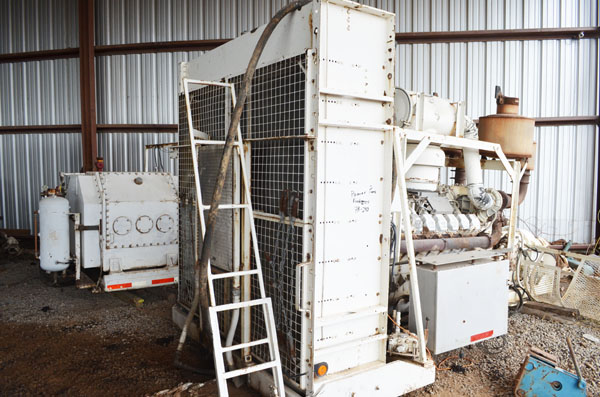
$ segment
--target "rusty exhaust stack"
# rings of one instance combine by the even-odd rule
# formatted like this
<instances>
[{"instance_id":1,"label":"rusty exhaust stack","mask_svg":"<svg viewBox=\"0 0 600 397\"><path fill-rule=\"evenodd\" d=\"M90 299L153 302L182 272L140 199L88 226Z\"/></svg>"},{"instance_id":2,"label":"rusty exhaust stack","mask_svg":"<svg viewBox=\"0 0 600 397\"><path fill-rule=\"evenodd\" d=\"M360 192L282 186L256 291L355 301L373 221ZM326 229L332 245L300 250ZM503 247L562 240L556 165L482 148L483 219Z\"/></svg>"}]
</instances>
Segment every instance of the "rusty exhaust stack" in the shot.
<instances>
[{"instance_id":1,"label":"rusty exhaust stack","mask_svg":"<svg viewBox=\"0 0 600 397\"><path fill-rule=\"evenodd\" d=\"M496 92L497 114L480 117L478 126L479 130L479 139L484 141L496 143L500 144L504 153L508 158L519 159L530 159L534 154L534 131L535 119L518 115L519 109L519 98L504 96L499 86L496 86Z\"/></svg>"},{"instance_id":2,"label":"rusty exhaust stack","mask_svg":"<svg viewBox=\"0 0 600 397\"><path fill-rule=\"evenodd\" d=\"M519 205L523 202L527 194L530 177L530 170L533 169L533 160L535 153L535 142L533 141L535 120L519 115L519 98L504 96L500 87L496 85L496 90L495 94L497 106L497 114L479 118L479 136L481 140L500 144L504 153L508 158L517 159L529 159L530 161L521 179L519 189ZM510 208L511 204L511 195L502 192L504 201L503 208ZM484 153L491 156L495 157L492 153Z\"/></svg>"}]
</instances>

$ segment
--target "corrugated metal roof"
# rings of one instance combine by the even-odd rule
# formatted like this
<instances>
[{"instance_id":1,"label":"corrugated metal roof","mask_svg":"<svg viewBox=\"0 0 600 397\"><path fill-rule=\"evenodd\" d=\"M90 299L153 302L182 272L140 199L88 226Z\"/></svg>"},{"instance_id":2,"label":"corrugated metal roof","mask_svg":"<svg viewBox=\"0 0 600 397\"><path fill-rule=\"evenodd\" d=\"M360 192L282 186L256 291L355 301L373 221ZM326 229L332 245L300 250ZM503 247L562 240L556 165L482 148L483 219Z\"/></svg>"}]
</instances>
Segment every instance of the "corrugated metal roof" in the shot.
<instances>
[{"instance_id":1,"label":"corrugated metal roof","mask_svg":"<svg viewBox=\"0 0 600 397\"><path fill-rule=\"evenodd\" d=\"M528 116L560 116L597 114L598 40L593 40L543 41L399 45L397 49L397 85L412 90L431 92L456 100L466 100L469 115L476 117L494 112L493 86L501 84L506 94L521 97L521 113ZM546 234L547 239L562 237L582 242L590 241L593 221L597 129L592 126L535 128L538 145L538 168L533 175L529 195L520 211L521 225ZM203 0L153 0L143 1L95 0L97 45L158 41L227 38L235 37L262 24L287 1L283 0ZM385 0L360 1L396 13L396 30L400 32L598 26L598 5L596 0L569 1ZM178 63L200 55L200 52L107 56L97 57L97 123L177 123L176 99ZM4 216L0 228L31 228L31 212L37 207L38 192L43 184L56 185L59 171L77 172L81 161L80 138L78 134L57 133L53 134L0 135L0 207ZM59 60L0 65L0 125L68 124L80 122L78 59ZM0 53L43 50L78 47L77 0L29 0L0 2ZM105 158L107 170L142 170L144 144L171 141L176 135L148 133L106 133L98 135L98 150ZM508 189L508 181L498 173L486 172L485 178L494 186ZM168 170L173 170L173 161L166 161Z\"/></svg>"}]
</instances>

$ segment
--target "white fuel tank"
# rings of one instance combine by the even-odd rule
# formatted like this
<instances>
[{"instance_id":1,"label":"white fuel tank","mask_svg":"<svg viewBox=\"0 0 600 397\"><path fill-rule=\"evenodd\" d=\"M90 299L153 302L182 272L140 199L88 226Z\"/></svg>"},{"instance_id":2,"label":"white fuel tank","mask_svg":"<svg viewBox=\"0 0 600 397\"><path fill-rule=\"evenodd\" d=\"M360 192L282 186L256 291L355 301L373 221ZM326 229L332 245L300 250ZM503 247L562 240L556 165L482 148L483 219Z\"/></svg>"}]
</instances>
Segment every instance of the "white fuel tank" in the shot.
<instances>
[{"instance_id":1,"label":"white fuel tank","mask_svg":"<svg viewBox=\"0 0 600 397\"><path fill-rule=\"evenodd\" d=\"M53 195L42 198L39 203L40 241L40 265L43 270L50 272L57 272L67 269L70 257L69 250L69 203L67 199Z\"/></svg>"}]
</instances>

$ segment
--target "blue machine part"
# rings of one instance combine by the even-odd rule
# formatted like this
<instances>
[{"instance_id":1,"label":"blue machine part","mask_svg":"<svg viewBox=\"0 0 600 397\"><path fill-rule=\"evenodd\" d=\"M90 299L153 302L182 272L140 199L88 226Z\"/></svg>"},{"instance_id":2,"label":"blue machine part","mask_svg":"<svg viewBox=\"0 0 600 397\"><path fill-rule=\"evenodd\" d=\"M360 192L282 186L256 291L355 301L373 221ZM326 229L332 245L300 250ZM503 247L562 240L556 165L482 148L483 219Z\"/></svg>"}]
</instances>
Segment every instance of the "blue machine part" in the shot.
<instances>
[{"instance_id":1,"label":"blue machine part","mask_svg":"<svg viewBox=\"0 0 600 397\"><path fill-rule=\"evenodd\" d=\"M586 384L584 379L557 367L554 363L545 360L530 353L523 364L515 391L515 395L521 397L543 397L541 396L572 397L586 397Z\"/></svg>"}]
</instances>

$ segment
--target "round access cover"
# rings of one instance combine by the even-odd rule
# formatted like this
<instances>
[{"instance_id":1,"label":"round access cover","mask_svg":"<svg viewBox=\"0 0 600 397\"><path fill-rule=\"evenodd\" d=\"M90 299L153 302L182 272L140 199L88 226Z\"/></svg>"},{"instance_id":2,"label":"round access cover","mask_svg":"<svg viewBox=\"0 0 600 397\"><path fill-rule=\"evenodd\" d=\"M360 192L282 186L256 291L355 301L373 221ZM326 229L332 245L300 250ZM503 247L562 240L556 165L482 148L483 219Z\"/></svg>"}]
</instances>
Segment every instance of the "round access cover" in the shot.
<instances>
[{"instance_id":1,"label":"round access cover","mask_svg":"<svg viewBox=\"0 0 600 397\"><path fill-rule=\"evenodd\" d=\"M118 216L113 223L113 231L118 235L124 235L128 234L131 230L132 225L130 219L124 216Z\"/></svg>"},{"instance_id":2,"label":"round access cover","mask_svg":"<svg viewBox=\"0 0 600 397\"><path fill-rule=\"evenodd\" d=\"M141 233L147 233L151 230L153 226L153 222L151 218L149 216L143 215L137 219L136 224L136 229Z\"/></svg>"},{"instance_id":3,"label":"round access cover","mask_svg":"<svg viewBox=\"0 0 600 397\"><path fill-rule=\"evenodd\" d=\"M174 226L174 221L172 217L169 215L166 214L162 215L157 219L156 224L157 229L161 232L166 233L172 230Z\"/></svg>"},{"instance_id":4,"label":"round access cover","mask_svg":"<svg viewBox=\"0 0 600 397\"><path fill-rule=\"evenodd\" d=\"M396 87L395 91L394 102L394 113L395 125L402 126L403 123L409 122L412 116L412 104L411 99L408 93L404 89Z\"/></svg>"}]
</instances>

